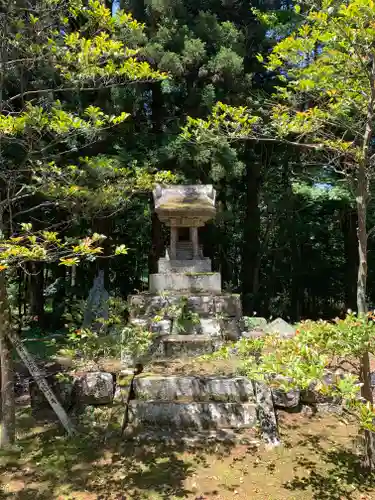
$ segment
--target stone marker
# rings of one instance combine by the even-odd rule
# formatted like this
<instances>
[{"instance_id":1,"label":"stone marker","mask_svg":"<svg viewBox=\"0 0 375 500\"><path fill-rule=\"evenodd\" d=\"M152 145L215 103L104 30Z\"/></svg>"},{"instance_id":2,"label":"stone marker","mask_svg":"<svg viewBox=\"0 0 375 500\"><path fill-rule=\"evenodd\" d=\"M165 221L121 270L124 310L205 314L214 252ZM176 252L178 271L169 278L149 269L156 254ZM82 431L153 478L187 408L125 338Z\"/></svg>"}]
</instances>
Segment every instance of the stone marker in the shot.
<instances>
[{"instance_id":1,"label":"stone marker","mask_svg":"<svg viewBox=\"0 0 375 500\"><path fill-rule=\"evenodd\" d=\"M97 330L101 327L101 323L95 323L96 320L101 319L108 320L109 315L108 304L109 295L104 286L104 271L100 270L97 277L94 280L93 286L90 291L85 310L82 328L88 328L92 327Z\"/></svg>"}]
</instances>

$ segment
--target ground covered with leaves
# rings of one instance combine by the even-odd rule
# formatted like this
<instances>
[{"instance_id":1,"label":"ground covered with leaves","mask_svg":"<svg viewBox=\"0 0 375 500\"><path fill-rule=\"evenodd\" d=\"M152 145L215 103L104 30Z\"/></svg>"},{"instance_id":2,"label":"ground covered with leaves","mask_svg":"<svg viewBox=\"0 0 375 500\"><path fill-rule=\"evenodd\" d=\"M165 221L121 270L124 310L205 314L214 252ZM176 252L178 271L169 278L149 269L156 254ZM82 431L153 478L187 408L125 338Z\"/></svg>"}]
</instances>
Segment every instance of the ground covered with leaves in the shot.
<instances>
[{"instance_id":1,"label":"ground covered with leaves","mask_svg":"<svg viewBox=\"0 0 375 500\"><path fill-rule=\"evenodd\" d=\"M375 498L375 477L362 473L359 467L358 444L353 439L357 434L357 428L353 423L340 421L334 416L309 417L299 414L282 414L280 418L283 446L271 451L255 445L196 445L192 447L155 444L134 445L123 441L115 433L106 441L104 429L95 428L73 439L67 439L59 434L54 425L44 425L36 426L27 409L22 409L19 414L18 448L10 452L2 453L0 474L1 486L0 498L8 499L59 500L97 500L143 499L162 500L188 499L203 500L208 499L227 500L231 499L278 500L300 499L333 500L369 500Z\"/></svg>"}]
</instances>

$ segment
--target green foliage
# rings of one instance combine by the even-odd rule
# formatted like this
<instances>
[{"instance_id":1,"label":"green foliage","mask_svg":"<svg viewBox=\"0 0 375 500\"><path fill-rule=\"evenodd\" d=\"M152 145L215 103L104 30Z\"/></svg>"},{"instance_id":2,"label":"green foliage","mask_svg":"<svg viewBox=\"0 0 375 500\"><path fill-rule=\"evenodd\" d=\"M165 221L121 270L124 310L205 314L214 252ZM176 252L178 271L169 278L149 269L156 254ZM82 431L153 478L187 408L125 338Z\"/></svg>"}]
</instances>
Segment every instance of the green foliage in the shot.
<instances>
[{"instance_id":1,"label":"green foliage","mask_svg":"<svg viewBox=\"0 0 375 500\"><path fill-rule=\"evenodd\" d=\"M161 321L165 316L172 318L173 322L173 325L176 329L178 333L190 333L186 330L195 325L200 325L200 319L199 314L194 312L189 308L188 301L188 297L182 296L176 304L168 305L160 310L153 320L155 322Z\"/></svg>"},{"instance_id":2,"label":"green foliage","mask_svg":"<svg viewBox=\"0 0 375 500\"><path fill-rule=\"evenodd\" d=\"M80 241L75 243L70 239L63 241L58 237L58 233L49 231L31 232L32 228L31 224L24 224L23 227L27 232L18 236L13 236L7 240L1 240L0 261L0 271L12 266L16 266L22 264L26 261L59 261L60 265L71 266L78 264L81 258L95 259L97 255L102 253L102 248L96 245L105 239L104 235L95 234Z\"/></svg>"},{"instance_id":3,"label":"green foliage","mask_svg":"<svg viewBox=\"0 0 375 500\"><path fill-rule=\"evenodd\" d=\"M358 317L353 313L349 313L345 319L337 319L332 322L322 321L305 321L299 324L294 337L290 339L283 339L274 334L257 339L241 339L237 342L225 346L212 355L205 356L205 359L227 359L234 356L244 360L239 369L240 373L252 379L264 382L273 387L286 391L293 389L307 390L313 388L316 392L342 399L347 410L355 414L363 428L375 430L375 406L361 399L359 393L360 389L359 374L355 369L351 371L347 368L340 368L342 360L349 364L358 363L364 353L375 351L375 324L370 317ZM331 380L328 384L326 377L329 373Z\"/></svg>"},{"instance_id":4,"label":"green foliage","mask_svg":"<svg viewBox=\"0 0 375 500\"><path fill-rule=\"evenodd\" d=\"M64 345L59 352L72 358L78 366L92 361L96 363L100 358L119 358L124 354L136 358L145 354L151 345L152 339L152 334L149 330L133 325L123 326L126 321L127 306L127 302L117 297L111 297L108 301L108 319L100 318L95 318L95 328L77 328L77 324L82 324L84 313L85 303L78 303L65 318L69 327L69 332Z\"/></svg>"}]
</instances>

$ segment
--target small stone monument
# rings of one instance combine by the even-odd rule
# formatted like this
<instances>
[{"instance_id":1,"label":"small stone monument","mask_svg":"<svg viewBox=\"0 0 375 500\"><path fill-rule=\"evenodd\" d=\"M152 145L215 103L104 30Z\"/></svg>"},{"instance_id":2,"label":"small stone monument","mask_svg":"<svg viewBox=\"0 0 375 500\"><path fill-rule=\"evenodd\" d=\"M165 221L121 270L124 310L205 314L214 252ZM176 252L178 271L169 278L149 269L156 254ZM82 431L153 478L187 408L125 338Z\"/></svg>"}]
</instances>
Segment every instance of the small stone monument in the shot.
<instances>
[{"instance_id":1,"label":"small stone monument","mask_svg":"<svg viewBox=\"0 0 375 500\"><path fill-rule=\"evenodd\" d=\"M154 354L164 357L194 356L215 350L226 338L235 339L239 336L238 322L241 316L241 304L239 295L222 293L220 273L212 272L211 260L203 255L203 249L199 242L199 228L216 216L215 191L211 185L183 185L163 186L157 185L153 193L156 213L162 223L170 227L170 240L163 257L158 260L158 273L149 275L149 291L129 298L131 321L139 325L140 321L154 331L157 348ZM199 324L189 331L182 331L177 330L175 313L182 301L189 313L199 318ZM159 322L154 321L155 316L159 316Z\"/></svg>"}]
</instances>

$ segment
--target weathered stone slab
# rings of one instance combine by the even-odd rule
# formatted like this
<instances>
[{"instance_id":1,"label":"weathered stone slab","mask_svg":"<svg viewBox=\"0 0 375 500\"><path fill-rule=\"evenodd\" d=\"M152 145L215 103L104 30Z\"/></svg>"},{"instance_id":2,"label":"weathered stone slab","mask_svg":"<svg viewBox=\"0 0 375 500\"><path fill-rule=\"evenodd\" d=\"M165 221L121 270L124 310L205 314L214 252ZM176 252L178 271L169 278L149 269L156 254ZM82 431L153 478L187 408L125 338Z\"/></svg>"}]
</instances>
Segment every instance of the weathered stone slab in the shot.
<instances>
[{"instance_id":1,"label":"weathered stone slab","mask_svg":"<svg viewBox=\"0 0 375 500\"><path fill-rule=\"evenodd\" d=\"M80 403L90 405L110 404L112 402L114 394L114 380L111 373L103 372L90 372L75 380L75 386L76 396Z\"/></svg>"},{"instance_id":2,"label":"weathered stone slab","mask_svg":"<svg viewBox=\"0 0 375 500\"><path fill-rule=\"evenodd\" d=\"M212 269L211 264L211 260L208 258L197 259L177 260L171 260L167 258L160 258L158 262L158 273L184 273L188 272L195 273L207 272L211 272Z\"/></svg>"},{"instance_id":3,"label":"weathered stone slab","mask_svg":"<svg viewBox=\"0 0 375 500\"><path fill-rule=\"evenodd\" d=\"M149 291L152 293L167 291L184 291L193 293L198 291L202 292L219 293L221 292L221 277L220 273L190 273L174 273L164 274L158 273L149 275Z\"/></svg>"},{"instance_id":4,"label":"weathered stone slab","mask_svg":"<svg viewBox=\"0 0 375 500\"><path fill-rule=\"evenodd\" d=\"M167 357L165 358L188 357L194 357L212 353L221 345L220 341L206 335L172 335L160 338L161 349L157 352L156 356Z\"/></svg>"},{"instance_id":5,"label":"weathered stone slab","mask_svg":"<svg viewBox=\"0 0 375 500\"><path fill-rule=\"evenodd\" d=\"M141 445L145 443L155 443L159 446L161 442L166 446L176 446L176 444L182 445L186 448L192 447L196 448L197 445L202 446L222 444L227 445L246 445L254 451L261 447L261 442L257 437L255 428L253 433L248 427L242 430L230 429L202 430L191 429L190 433L187 429L179 430L175 429L170 431L163 429L159 430L154 428L149 428L141 431L137 428L130 425L125 430L124 436L127 441L131 441Z\"/></svg>"},{"instance_id":6,"label":"weathered stone slab","mask_svg":"<svg viewBox=\"0 0 375 500\"><path fill-rule=\"evenodd\" d=\"M242 314L242 310L241 301L240 295L232 294L226 295L219 295L214 297L215 313L219 314L223 314L232 317L240 318Z\"/></svg>"},{"instance_id":7,"label":"weathered stone slab","mask_svg":"<svg viewBox=\"0 0 375 500\"><path fill-rule=\"evenodd\" d=\"M209 429L232 428L240 429L243 428L250 428L256 426L256 408L254 403L233 403L205 402L201 403L195 402L188 403L160 401L139 401L135 400L130 402L129 407L129 423L135 426L164 427L168 429L173 428L182 429L180 428Z\"/></svg>"},{"instance_id":8,"label":"weathered stone slab","mask_svg":"<svg viewBox=\"0 0 375 500\"><path fill-rule=\"evenodd\" d=\"M280 444L280 439L279 437L277 420L275 412L273 399L271 389L264 384L259 382L254 382L254 386L257 409L257 416L263 440L270 446L276 446Z\"/></svg>"},{"instance_id":9,"label":"weathered stone slab","mask_svg":"<svg viewBox=\"0 0 375 500\"><path fill-rule=\"evenodd\" d=\"M278 318L273 321L267 325L265 329L266 333L271 334L276 334L280 336L280 337L289 338L293 337L295 334L295 328L289 324L281 318Z\"/></svg>"},{"instance_id":10,"label":"weathered stone slab","mask_svg":"<svg viewBox=\"0 0 375 500\"><path fill-rule=\"evenodd\" d=\"M135 399L149 400L162 400L173 401L183 399L197 401L221 401L236 402L253 401L254 397L253 383L245 377L225 377L215 376L209 377L187 376L139 376L134 381L134 395Z\"/></svg>"},{"instance_id":11,"label":"weathered stone slab","mask_svg":"<svg viewBox=\"0 0 375 500\"><path fill-rule=\"evenodd\" d=\"M220 337L221 335L221 326L219 321L215 318L201 318L200 323L201 333L210 337Z\"/></svg>"}]
</instances>

